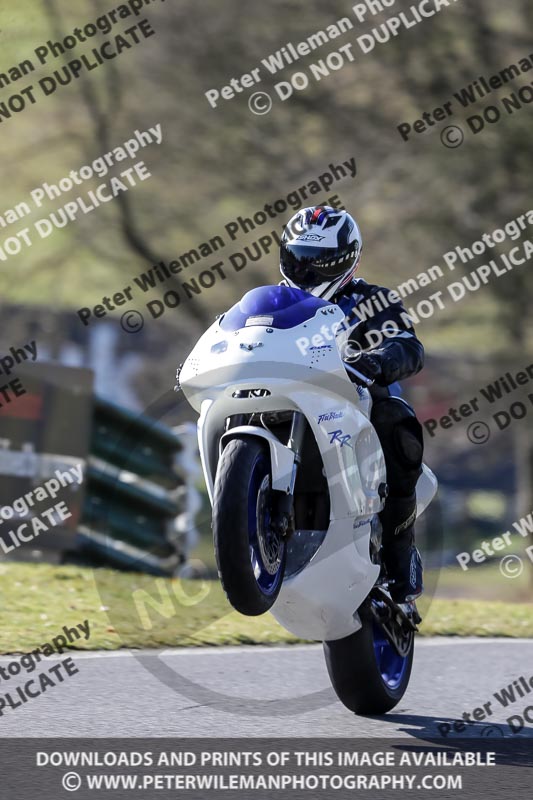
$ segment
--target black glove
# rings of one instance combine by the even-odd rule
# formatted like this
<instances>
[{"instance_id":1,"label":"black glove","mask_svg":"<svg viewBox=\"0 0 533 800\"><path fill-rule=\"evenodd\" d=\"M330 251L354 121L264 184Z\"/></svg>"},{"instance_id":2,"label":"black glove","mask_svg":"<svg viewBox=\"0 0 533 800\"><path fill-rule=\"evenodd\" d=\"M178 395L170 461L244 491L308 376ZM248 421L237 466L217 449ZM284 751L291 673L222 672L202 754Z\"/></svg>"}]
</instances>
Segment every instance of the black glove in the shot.
<instances>
[{"instance_id":1,"label":"black glove","mask_svg":"<svg viewBox=\"0 0 533 800\"><path fill-rule=\"evenodd\" d=\"M382 376L382 369L380 360L370 353L362 352L359 357L349 362L349 366L357 371L370 380L379 382L379 380ZM349 372L351 380L357 383L357 376L353 375L353 373Z\"/></svg>"},{"instance_id":2,"label":"black glove","mask_svg":"<svg viewBox=\"0 0 533 800\"><path fill-rule=\"evenodd\" d=\"M375 379L379 386L388 386L398 380L400 373L400 364L393 351L399 346L391 343L392 346L384 347L378 350L372 351L372 357L380 364L380 375Z\"/></svg>"}]
</instances>

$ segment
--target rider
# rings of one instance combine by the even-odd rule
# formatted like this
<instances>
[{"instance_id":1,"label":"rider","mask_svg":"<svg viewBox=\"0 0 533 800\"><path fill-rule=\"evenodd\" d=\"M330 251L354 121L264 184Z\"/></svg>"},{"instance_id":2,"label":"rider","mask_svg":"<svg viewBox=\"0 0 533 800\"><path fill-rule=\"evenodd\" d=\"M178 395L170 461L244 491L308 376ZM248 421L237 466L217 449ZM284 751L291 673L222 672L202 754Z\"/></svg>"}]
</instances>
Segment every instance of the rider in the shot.
<instances>
[{"instance_id":1,"label":"rider","mask_svg":"<svg viewBox=\"0 0 533 800\"><path fill-rule=\"evenodd\" d=\"M354 276L359 264L362 247L362 238L357 224L349 213L326 206L317 206L299 210L286 226L281 240L280 269L287 284L339 305L345 315L351 366L375 382L370 390L373 401L371 420L382 445L387 472L388 496L381 514L383 558L391 584L391 595L397 603L412 601L423 592L421 559L414 540L414 524L416 516L416 484L421 472L423 449L422 429L411 406L402 399L391 394L392 384L420 372L424 362L424 351L398 295Z\"/></svg>"}]
</instances>

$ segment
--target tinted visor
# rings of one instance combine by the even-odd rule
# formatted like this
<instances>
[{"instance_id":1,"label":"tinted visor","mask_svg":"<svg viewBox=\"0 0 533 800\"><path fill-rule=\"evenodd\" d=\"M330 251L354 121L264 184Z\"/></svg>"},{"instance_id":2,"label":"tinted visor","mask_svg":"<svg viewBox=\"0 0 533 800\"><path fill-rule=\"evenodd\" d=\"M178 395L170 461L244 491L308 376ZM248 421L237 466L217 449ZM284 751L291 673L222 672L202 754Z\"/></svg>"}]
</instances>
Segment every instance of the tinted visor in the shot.
<instances>
[{"instance_id":1,"label":"tinted visor","mask_svg":"<svg viewBox=\"0 0 533 800\"><path fill-rule=\"evenodd\" d=\"M298 286L305 289L311 289L323 283L337 279L346 273L353 265L356 259L357 251L357 246L355 242L343 253L330 248L312 247L294 244L282 244L281 251L281 268L284 276Z\"/></svg>"}]
</instances>

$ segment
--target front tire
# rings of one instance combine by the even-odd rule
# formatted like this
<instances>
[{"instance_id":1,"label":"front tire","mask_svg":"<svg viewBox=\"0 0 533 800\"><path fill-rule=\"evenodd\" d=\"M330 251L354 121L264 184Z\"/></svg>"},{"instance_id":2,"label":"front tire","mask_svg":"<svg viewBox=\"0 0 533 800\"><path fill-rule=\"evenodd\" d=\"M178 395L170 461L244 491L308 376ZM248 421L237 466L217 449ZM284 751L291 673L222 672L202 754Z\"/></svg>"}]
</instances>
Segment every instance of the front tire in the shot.
<instances>
[{"instance_id":1,"label":"front tire","mask_svg":"<svg viewBox=\"0 0 533 800\"><path fill-rule=\"evenodd\" d=\"M231 440L224 449L219 461L215 482L213 509L213 532L215 553L220 580L230 603L240 613L250 616L261 615L270 609L278 596L283 580L286 558L286 541L271 526L272 497L269 452L264 443L251 437L243 437Z\"/></svg>"},{"instance_id":2,"label":"front tire","mask_svg":"<svg viewBox=\"0 0 533 800\"><path fill-rule=\"evenodd\" d=\"M399 656L384 634L382 629L366 608L361 613L362 629L342 639L323 643L327 669L334 689L341 702L350 710L359 715L378 715L386 713L396 706L403 696L409 683L414 653L414 633L410 634L411 638L408 647L408 651L405 657Z\"/></svg>"}]
</instances>

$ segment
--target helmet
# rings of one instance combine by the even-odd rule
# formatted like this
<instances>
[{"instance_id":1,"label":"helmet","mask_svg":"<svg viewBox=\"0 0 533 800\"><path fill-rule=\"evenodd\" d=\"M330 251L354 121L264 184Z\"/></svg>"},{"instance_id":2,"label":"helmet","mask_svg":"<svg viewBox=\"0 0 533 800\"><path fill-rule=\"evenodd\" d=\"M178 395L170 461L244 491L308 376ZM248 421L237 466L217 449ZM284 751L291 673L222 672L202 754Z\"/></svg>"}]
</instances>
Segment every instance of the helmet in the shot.
<instances>
[{"instance_id":1,"label":"helmet","mask_svg":"<svg viewBox=\"0 0 533 800\"><path fill-rule=\"evenodd\" d=\"M357 224L351 215L343 210L336 210L328 206L317 206L300 210L294 215L285 228L281 239L280 258L280 271L289 285L309 292L318 297L328 300L352 279L359 264L362 247L362 238Z\"/></svg>"}]
</instances>

